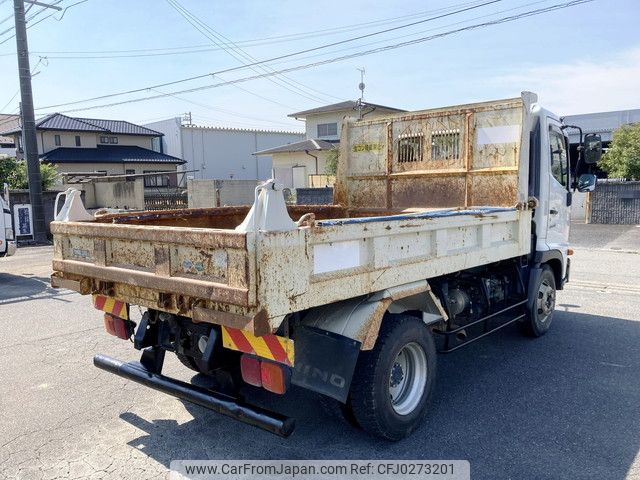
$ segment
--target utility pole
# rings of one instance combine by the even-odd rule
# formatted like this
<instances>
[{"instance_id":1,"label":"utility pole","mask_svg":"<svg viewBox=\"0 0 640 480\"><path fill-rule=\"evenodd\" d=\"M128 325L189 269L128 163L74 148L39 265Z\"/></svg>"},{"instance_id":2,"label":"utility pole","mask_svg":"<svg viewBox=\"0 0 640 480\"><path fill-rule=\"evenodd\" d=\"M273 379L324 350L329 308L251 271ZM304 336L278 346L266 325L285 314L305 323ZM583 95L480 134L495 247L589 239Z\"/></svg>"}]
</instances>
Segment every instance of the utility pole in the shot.
<instances>
[{"instance_id":1,"label":"utility pole","mask_svg":"<svg viewBox=\"0 0 640 480\"><path fill-rule=\"evenodd\" d=\"M14 0L14 12L19 80L20 84L21 102L22 134L24 154L27 164L30 201L33 218L33 238L36 243L45 243L47 239L42 192L42 188L35 119L31 81L31 76L28 47L24 4L23 0ZM60 8L33 1L29 1L35 4L60 10Z\"/></svg>"}]
</instances>

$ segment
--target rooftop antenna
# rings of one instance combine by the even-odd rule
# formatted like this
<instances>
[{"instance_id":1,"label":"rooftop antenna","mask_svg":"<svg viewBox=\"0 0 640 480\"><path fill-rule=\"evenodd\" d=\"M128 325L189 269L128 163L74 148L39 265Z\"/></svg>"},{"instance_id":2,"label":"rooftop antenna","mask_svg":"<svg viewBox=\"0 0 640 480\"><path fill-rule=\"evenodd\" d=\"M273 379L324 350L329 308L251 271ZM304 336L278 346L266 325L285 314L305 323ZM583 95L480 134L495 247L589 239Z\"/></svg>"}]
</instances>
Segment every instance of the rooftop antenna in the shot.
<instances>
[{"instance_id":1,"label":"rooftop antenna","mask_svg":"<svg viewBox=\"0 0 640 480\"><path fill-rule=\"evenodd\" d=\"M187 112L183 114L182 119L182 125L185 126L193 126L192 120L192 116L191 112Z\"/></svg>"},{"instance_id":2,"label":"rooftop antenna","mask_svg":"<svg viewBox=\"0 0 640 480\"><path fill-rule=\"evenodd\" d=\"M364 101L364 94L365 86L364 79L365 69L364 67L362 68L357 68L357 69L360 73L361 80L358 86L358 87L360 91L360 97L357 102L357 107L359 114L359 119L363 118L362 112Z\"/></svg>"}]
</instances>

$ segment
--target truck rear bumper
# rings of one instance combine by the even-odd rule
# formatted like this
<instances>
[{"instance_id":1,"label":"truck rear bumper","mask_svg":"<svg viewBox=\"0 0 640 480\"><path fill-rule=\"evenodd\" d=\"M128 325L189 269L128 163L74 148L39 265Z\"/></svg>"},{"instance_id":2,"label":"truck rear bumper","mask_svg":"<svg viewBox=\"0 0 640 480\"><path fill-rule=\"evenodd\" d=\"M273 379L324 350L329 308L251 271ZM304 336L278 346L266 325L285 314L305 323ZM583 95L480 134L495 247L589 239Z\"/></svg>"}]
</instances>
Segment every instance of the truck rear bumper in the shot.
<instances>
[{"instance_id":1,"label":"truck rear bumper","mask_svg":"<svg viewBox=\"0 0 640 480\"><path fill-rule=\"evenodd\" d=\"M94 365L99 368L154 389L193 403L248 424L268 431L282 437L288 437L293 431L295 427L295 419L257 407L240 402L232 397L152 372L138 362L124 362L105 355L97 354L94 358Z\"/></svg>"}]
</instances>

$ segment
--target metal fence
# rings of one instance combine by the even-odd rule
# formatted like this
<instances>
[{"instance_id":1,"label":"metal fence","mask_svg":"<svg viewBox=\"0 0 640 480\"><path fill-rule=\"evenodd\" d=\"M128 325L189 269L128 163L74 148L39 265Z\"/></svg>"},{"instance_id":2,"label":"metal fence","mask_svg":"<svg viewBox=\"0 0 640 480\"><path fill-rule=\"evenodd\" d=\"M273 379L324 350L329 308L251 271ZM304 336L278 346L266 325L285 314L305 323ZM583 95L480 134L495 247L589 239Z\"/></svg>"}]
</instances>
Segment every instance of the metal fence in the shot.
<instances>
[{"instance_id":1,"label":"metal fence","mask_svg":"<svg viewBox=\"0 0 640 480\"><path fill-rule=\"evenodd\" d=\"M188 198L186 193L180 192L165 192L161 193L145 193L144 199L145 203L145 210L164 210L188 208Z\"/></svg>"},{"instance_id":2,"label":"metal fence","mask_svg":"<svg viewBox=\"0 0 640 480\"><path fill-rule=\"evenodd\" d=\"M599 180L595 190L591 193L590 210L590 222L598 224L640 224L640 181L625 181L613 180L603 181Z\"/></svg>"}]
</instances>

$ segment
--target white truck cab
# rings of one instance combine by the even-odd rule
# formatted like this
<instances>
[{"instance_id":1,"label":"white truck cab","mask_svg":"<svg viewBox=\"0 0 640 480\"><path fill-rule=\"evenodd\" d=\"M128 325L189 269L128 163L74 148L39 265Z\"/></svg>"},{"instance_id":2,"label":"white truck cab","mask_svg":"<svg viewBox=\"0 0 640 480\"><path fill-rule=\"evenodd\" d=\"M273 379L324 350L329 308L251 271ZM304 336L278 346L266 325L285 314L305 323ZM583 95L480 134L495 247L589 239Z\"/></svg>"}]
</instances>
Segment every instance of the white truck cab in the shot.
<instances>
[{"instance_id":1,"label":"white truck cab","mask_svg":"<svg viewBox=\"0 0 640 480\"><path fill-rule=\"evenodd\" d=\"M587 171L589 166L597 162L601 153L601 144L598 135L587 135L592 141L583 142L581 128L565 124L558 116L534 103L531 107L531 116L533 120L533 130L531 134L530 194L536 198L538 205L534 212L533 219L535 227L535 251L538 262L547 263L555 259L561 273L558 284L559 289L568 280L570 264L568 256L569 247L570 213L573 191L594 191L596 180L594 175L581 172ZM568 135L564 131L569 128L580 129L580 139L579 156L575 171L571 172L568 149L569 145Z\"/></svg>"},{"instance_id":2,"label":"white truck cab","mask_svg":"<svg viewBox=\"0 0 640 480\"><path fill-rule=\"evenodd\" d=\"M12 223L9 201L9 193L8 186L5 182L0 197L0 207L1 211L0 218L0 257L14 255L16 250L16 243Z\"/></svg>"}]
</instances>

